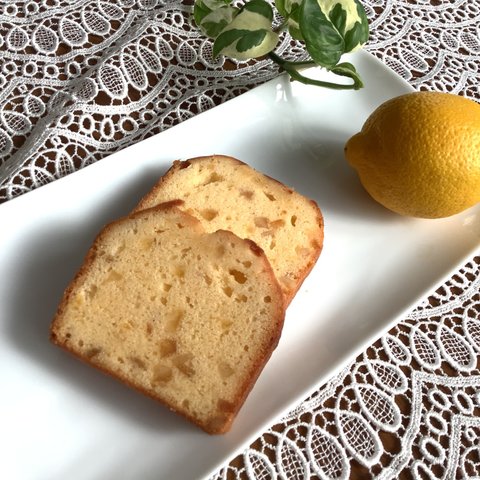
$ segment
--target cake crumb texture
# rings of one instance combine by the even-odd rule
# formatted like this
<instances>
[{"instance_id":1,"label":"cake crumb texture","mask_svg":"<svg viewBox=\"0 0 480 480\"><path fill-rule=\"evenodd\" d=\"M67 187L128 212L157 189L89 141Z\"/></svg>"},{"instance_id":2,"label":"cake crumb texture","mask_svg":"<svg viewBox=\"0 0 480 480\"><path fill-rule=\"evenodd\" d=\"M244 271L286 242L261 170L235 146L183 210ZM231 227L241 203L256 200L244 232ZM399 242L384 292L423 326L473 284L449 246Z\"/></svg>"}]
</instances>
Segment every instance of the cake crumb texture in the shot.
<instances>
[{"instance_id":1,"label":"cake crumb texture","mask_svg":"<svg viewBox=\"0 0 480 480\"><path fill-rule=\"evenodd\" d=\"M210 206L203 208L204 221L200 221L171 203L142 210L108 225L100 233L89 251L82 267L66 291L51 326L51 340L71 353L185 416L209 433L226 432L279 340L283 323L285 306L282 290L263 251L253 243L227 231L206 232L203 224L216 216ZM205 181L205 173L202 169L198 181ZM212 169L209 179L216 178Z\"/></svg>"},{"instance_id":2,"label":"cake crumb texture","mask_svg":"<svg viewBox=\"0 0 480 480\"><path fill-rule=\"evenodd\" d=\"M174 162L172 167L140 202L136 208L136 212L167 201L181 199L183 203L181 208L195 217L201 222L206 231L213 232L220 229L231 231L241 238L247 238L252 240L263 249L283 290L286 304L289 304L319 257L323 244L323 219L320 209L316 203L281 183L257 171L246 164L232 157L219 155L215 155Z\"/></svg>"}]
</instances>

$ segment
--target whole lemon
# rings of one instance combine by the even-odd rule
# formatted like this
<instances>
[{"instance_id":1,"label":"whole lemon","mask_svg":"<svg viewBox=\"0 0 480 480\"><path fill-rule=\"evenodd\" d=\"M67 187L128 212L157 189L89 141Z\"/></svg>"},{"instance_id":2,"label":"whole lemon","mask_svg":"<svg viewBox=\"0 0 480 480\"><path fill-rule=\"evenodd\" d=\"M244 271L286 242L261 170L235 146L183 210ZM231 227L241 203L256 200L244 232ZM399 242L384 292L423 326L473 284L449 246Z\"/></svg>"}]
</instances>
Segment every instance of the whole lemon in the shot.
<instances>
[{"instance_id":1,"label":"whole lemon","mask_svg":"<svg viewBox=\"0 0 480 480\"><path fill-rule=\"evenodd\" d=\"M349 163L358 173L361 183L374 199L389 209L402 215L426 218L442 218L458 213L480 202L480 105L473 101L454 94L422 91L399 96L387 101L378 107L365 122L361 131L348 140L345 147L345 155Z\"/></svg>"}]
</instances>

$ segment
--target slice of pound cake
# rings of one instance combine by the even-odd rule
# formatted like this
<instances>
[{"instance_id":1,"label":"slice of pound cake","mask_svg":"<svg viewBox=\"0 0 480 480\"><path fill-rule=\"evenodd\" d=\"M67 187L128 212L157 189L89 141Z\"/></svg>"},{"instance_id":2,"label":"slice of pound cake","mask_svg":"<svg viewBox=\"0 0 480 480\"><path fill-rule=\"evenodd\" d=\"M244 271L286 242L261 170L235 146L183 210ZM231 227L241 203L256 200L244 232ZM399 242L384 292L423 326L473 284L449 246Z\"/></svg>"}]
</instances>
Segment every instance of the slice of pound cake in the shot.
<instances>
[{"instance_id":1,"label":"slice of pound cake","mask_svg":"<svg viewBox=\"0 0 480 480\"><path fill-rule=\"evenodd\" d=\"M200 220L206 231L213 232L220 229L231 231L240 237L251 239L265 251L284 293L286 304L290 302L319 257L323 244L323 217L315 201L306 198L283 184L255 170L239 160L225 156L215 155L206 157L200 157L184 161L176 161L170 169L140 202L135 210L138 211L166 201L181 200L185 203L180 207Z\"/></svg>"},{"instance_id":2,"label":"slice of pound cake","mask_svg":"<svg viewBox=\"0 0 480 480\"><path fill-rule=\"evenodd\" d=\"M74 355L182 414L209 433L223 433L229 429L234 418L279 340L284 318L284 304L282 292L264 252L255 244L226 231L206 233L198 220L180 210L172 202L136 213L106 226L95 240L80 270L65 292L51 327L51 340Z\"/></svg>"}]
</instances>

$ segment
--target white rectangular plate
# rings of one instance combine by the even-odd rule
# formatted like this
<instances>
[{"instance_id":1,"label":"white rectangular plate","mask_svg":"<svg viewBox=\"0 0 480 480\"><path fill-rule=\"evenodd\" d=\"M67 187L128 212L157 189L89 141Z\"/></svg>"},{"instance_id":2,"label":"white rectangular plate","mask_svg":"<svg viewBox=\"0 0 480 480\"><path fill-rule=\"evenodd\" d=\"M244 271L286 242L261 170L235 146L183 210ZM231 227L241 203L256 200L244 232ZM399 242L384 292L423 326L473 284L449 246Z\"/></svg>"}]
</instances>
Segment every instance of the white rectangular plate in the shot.
<instances>
[{"instance_id":1,"label":"white rectangular plate","mask_svg":"<svg viewBox=\"0 0 480 480\"><path fill-rule=\"evenodd\" d=\"M399 217L370 200L342 156L345 141L358 130L373 109L388 98L410 91L410 87L366 52L360 52L352 57L366 83L362 91L334 91L299 85L281 77L156 136L117 153L85 169L0 206L0 379L0 478L21 480L92 479L197 479L213 471L381 335L427 293L477 250L480 240L480 206L449 219L432 221ZM236 420L232 432L211 438L153 401L135 393L49 344L47 330L63 290L78 268L94 236L103 224L127 213L175 159L218 153L233 155L317 201L325 217L325 243L321 258L288 310L282 340Z\"/></svg>"}]
</instances>

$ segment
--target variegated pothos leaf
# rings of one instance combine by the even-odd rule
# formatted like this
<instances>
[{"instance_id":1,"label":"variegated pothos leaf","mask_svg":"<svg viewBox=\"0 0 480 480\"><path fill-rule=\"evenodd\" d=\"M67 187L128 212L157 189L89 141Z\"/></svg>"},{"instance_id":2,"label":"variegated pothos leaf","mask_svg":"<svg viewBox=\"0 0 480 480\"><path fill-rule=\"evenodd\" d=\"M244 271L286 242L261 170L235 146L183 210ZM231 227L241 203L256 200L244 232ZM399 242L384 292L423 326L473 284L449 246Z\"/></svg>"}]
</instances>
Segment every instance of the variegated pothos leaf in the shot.
<instances>
[{"instance_id":1,"label":"variegated pothos leaf","mask_svg":"<svg viewBox=\"0 0 480 480\"><path fill-rule=\"evenodd\" d=\"M195 22L199 27L203 19L203 18L215 10L229 5L232 3L231 0L195 0L194 5L194 9L193 14Z\"/></svg>"},{"instance_id":2,"label":"variegated pothos leaf","mask_svg":"<svg viewBox=\"0 0 480 480\"><path fill-rule=\"evenodd\" d=\"M358 0L303 0L300 11L299 20L299 27L304 39L307 51L315 62L321 66L330 69L336 65L343 54L358 49L367 41L369 33L368 22L365 12Z\"/></svg>"},{"instance_id":3,"label":"variegated pothos leaf","mask_svg":"<svg viewBox=\"0 0 480 480\"><path fill-rule=\"evenodd\" d=\"M233 19L238 13L239 9L230 5L232 0L196 0L194 6L194 19L196 24L205 35L213 39L214 39L231 23Z\"/></svg>"},{"instance_id":4,"label":"variegated pothos leaf","mask_svg":"<svg viewBox=\"0 0 480 480\"><path fill-rule=\"evenodd\" d=\"M289 32L292 37L297 40L303 41L303 37L300 30L299 23L300 10L301 6L303 0L275 0L275 5L280 13L285 19L287 23Z\"/></svg>"},{"instance_id":5,"label":"variegated pothos leaf","mask_svg":"<svg viewBox=\"0 0 480 480\"><path fill-rule=\"evenodd\" d=\"M345 43L345 52L350 52L358 49L366 43L369 33L368 20L365 12L361 4L356 0L337 0L333 1L320 0L324 6L324 10L330 20L335 26L344 39Z\"/></svg>"},{"instance_id":6,"label":"variegated pothos leaf","mask_svg":"<svg viewBox=\"0 0 480 480\"><path fill-rule=\"evenodd\" d=\"M237 59L242 60L259 57L266 54L274 49L278 42L278 34L274 32L272 28L273 12L269 3L264 0L250 0L240 11L226 28L219 34L214 43L213 52L214 56L221 54Z\"/></svg>"}]
</instances>

